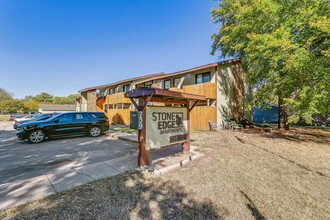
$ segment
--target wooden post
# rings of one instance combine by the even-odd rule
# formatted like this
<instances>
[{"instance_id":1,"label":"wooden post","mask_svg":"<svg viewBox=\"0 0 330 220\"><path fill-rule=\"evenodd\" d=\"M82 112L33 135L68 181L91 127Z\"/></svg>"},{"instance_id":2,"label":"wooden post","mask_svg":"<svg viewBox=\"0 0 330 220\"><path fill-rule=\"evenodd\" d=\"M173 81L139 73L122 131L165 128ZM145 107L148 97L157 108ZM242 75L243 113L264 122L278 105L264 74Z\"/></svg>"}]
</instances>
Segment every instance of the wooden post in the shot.
<instances>
[{"instance_id":1,"label":"wooden post","mask_svg":"<svg viewBox=\"0 0 330 220\"><path fill-rule=\"evenodd\" d=\"M143 109L143 125L142 130L139 130L138 133L139 146L138 161L138 165L140 168L146 165L149 165L150 163L150 150L146 150L146 111L145 107L147 100L146 96L141 99L141 103L139 103L139 109L137 110L142 111Z\"/></svg>"},{"instance_id":2,"label":"wooden post","mask_svg":"<svg viewBox=\"0 0 330 220\"><path fill-rule=\"evenodd\" d=\"M190 151L190 107L189 102L190 104L189 100L187 106L186 104L187 114L187 141L185 141L182 145L182 153L186 153Z\"/></svg>"}]
</instances>

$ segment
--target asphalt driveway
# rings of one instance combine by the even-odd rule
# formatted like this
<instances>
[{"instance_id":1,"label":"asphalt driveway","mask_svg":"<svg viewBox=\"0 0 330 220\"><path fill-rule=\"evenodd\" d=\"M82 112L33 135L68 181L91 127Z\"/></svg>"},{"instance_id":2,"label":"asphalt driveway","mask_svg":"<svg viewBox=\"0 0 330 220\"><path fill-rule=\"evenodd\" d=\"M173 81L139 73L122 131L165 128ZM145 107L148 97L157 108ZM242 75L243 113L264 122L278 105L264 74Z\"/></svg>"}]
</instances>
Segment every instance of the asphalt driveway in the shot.
<instances>
[{"instance_id":1,"label":"asphalt driveway","mask_svg":"<svg viewBox=\"0 0 330 220\"><path fill-rule=\"evenodd\" d=\"M71 138L51 140L38 144L30 144L26 142L18 141L10 123L0 122L0 210L40 197L65 190L78 185L97 179L115 175L126 170L134 169L136 165L136 146L125 141L105 135L97 138L85 137Z\"/></svg>"}]
</instances>

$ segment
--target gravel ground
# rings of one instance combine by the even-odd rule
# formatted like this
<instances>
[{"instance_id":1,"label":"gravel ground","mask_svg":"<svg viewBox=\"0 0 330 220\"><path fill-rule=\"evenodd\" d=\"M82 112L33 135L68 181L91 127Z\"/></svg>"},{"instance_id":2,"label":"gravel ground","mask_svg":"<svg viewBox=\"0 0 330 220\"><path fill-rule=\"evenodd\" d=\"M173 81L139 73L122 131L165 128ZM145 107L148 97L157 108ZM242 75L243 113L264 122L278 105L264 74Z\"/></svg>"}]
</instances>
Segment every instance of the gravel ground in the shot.
<instances>
[{"instance_id":1,"label":"gravel ground","mask_svg":"<svg viewBox=\"0 0 330 220\"><path fill-rule=\"evenodd\" d=\"M62 193L9 210L0 212L0 218L9 219L13 218L24 219L159 219L330 219L330 131L294 129L289 132L280 132L264 133L253 130L247 130L243 133L223 130L216 132L193 132L192 137L194 146L206 156L202 159L194 161L183 168L174 170L161 176L155 176L148 173L130 172L114 177L87 184Z\"/></svg>"}]
</instances>

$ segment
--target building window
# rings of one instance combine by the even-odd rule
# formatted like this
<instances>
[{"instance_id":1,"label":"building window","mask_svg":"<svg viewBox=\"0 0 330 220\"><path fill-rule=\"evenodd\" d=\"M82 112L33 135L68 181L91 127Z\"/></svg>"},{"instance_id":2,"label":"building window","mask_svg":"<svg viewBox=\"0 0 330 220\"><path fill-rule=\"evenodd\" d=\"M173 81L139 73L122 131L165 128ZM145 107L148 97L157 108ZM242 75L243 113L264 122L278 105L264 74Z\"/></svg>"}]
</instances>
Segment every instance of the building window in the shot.
<instances>
[{"instance_id":1,"label":"building window","mask_svg":"<svg viewBox=\"0 0 330 220\"><path fill-rule=\"evenodd\" d=\"M171 86L171 80L164 80L164 89L169 89Z\"/></svg>"},{"instance_id":2,"label":"building window","mask_svg":"<svg viewBox=\"0 0 330 220\"><path fill-rule=\"evenodd\" d=\"M173 85L175 88L179 88L180 83L181 79L180 77L178 78L173 79Z\"/></svg>"},{"instance_id":3,"label":"building window","mask_svg":"<svg viewBox=\"0 0 330 220\"><path fill-rule=\"evenodd\" d=\"M195 83L198 84L208 82L210 82L211 78L211 76L210 72L205 73L197 74L195 79Z\"/></svg>"},{"instance_id":4,"label":"building window","mask_svg":"<svg viewBox=\"0 0 330 220\"><path fill-rule=\"evenodd\" d=\"M148 82L144 84L144 87L149 88L151 88L152 84L152 82Z\"/></svg>"},{"instance_id":5,"label":"building window","mask_svg":"<svg viewBox=\"0 0 330 220\"><path fill-rule=\"evenodd\" d=\"M127 92L131 89L129 89L129 84L125 85L123 87L123 92Z\"/></svg>"},{"instance_id":6,"label":"building window","mask_svg":"<svg viewBox=\"0 0 330 220\"><path fill-rule=\"evenodd\" d=\"M106 94L106 92L104 91L100 91L99 93L99 97L104 97Z\"/></svg>"}]
</instances>

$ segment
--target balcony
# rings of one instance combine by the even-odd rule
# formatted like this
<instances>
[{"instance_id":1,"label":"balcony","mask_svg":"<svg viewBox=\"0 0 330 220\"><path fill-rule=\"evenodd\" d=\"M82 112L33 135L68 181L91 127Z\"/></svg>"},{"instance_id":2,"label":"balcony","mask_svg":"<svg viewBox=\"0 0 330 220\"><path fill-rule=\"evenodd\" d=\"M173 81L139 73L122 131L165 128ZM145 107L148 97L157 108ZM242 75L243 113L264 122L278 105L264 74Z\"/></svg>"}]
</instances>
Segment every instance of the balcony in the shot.
<instances>
[{"instance_id":1,"label":"balcony","mask_svg":"<svg viewBox=\"0 0 330 220\"><path fill-rule=\"evenodd\" d=\"M208 83L204 83L192 85L183 86L183 91L184 93L188 93L197 95L201 95L205 96L208 99L216 99L216 84L214 83L206 82Z\"/></svg>"},{"instance_id":2,"label":"balcony","mask_svg":"<svg viewBox=\"0 0 330 220\"><path fill-rule=\"evenodd\" d=\"M129 98L125 98L124 94L126 93L122 92L120 93L113 94L111 95L107 95L104 103L107 104L122 104L120 103L127 104L131 104L131 102Z\"/></svg>"}]
</instances>

